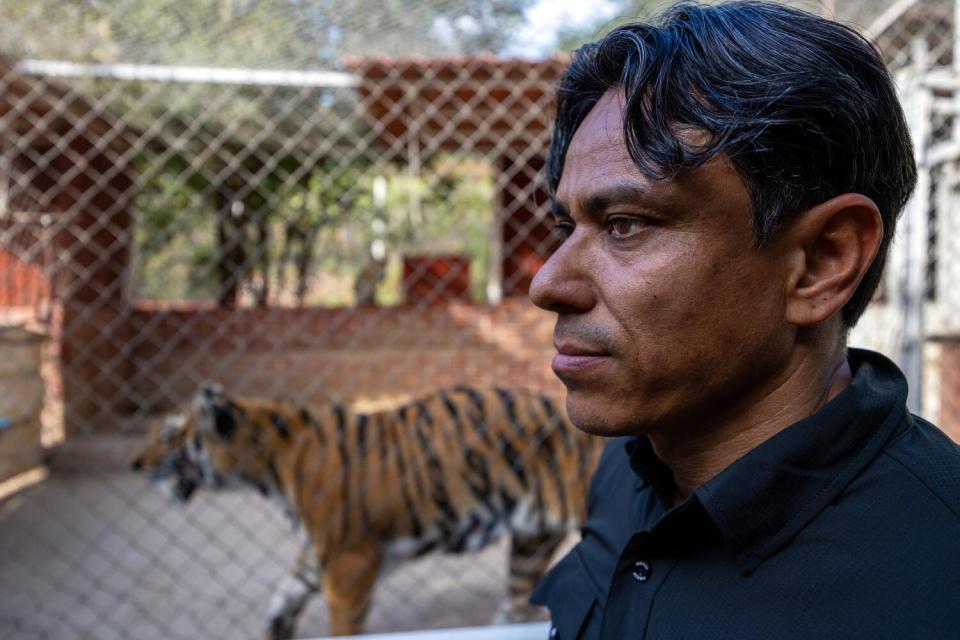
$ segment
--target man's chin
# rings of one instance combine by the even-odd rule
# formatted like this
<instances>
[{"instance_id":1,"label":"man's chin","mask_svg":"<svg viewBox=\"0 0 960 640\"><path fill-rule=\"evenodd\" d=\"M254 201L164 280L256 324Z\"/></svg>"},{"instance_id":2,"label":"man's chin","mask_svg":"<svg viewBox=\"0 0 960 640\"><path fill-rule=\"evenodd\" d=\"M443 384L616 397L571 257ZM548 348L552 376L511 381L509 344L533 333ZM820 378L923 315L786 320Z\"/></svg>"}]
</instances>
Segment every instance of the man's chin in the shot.
<instances>
[{"instance_id":1,"label":"man's chin","mask_svg":"<svg viewBox=\"0 0 960 640\"><path fill-rule=\"evenodd\" d=\"M644 431L641 425L634 419L619 416L617 411L614 411L609 400L606 401L583 397L582 393L568 390L566 402L566 410L571 421L578 429L592 435L607 437L615 437L640 434Z\"/></svg>"}]
</instances>

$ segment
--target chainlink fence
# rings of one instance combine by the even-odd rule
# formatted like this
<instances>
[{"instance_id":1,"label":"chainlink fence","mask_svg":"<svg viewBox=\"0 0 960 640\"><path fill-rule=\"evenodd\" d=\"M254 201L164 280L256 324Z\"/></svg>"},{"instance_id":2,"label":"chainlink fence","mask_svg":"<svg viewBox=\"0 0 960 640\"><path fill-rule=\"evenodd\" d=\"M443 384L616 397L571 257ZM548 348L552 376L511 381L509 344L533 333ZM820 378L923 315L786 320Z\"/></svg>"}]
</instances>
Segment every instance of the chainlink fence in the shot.
<instances>
[{"instance_id":1,"label":"chainlink fence","mask_svg":"<svg viewBox=\"0 0 960 640\"><path fill-rule=\"evenodd\" d=\"M10 638L255 637L264 632L273 595L293 566L302 542L279 507L250 489L227 492L200 491L185 505L176 505L128 467L149 426L189 404L204 382L218 382L228 394L293 403L321 414L335 401L354 413L388 410L440 388L534 390L562 402L563 390L551 373L552 319L525 299L530 279L552 250L541 171L550 131L553 86L565 66L563 55L534 60L478 52L500 49L522 2L334 3L317 2L135 3L10 2L0 28L0 505L0 633ZM900 0L825 7L858 24L880 46L896 75L915 140L921 175L916 195L907 207L879 297L853 334L852 343L882 350L901 362L915 389L911 402L952 434L960 432L960 206L960 75L955 64L954 3L948 0ZM403 564L378 581L365 629L377 631L485 624L494 619L509 582L504 542L476 554L425 557ZM298 619L297 634L320 637L331 629L322 594L316 595Z\"/></svg>"}]
</instances>

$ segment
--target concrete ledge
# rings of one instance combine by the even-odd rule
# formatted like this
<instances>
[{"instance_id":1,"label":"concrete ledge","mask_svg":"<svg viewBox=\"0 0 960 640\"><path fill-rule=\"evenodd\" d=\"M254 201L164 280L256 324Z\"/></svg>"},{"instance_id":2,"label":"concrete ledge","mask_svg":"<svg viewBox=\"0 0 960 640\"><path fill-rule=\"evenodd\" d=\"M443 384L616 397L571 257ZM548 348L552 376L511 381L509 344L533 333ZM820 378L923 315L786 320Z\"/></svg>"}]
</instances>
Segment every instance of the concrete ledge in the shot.
<instances>
[{"instance_id":1,"label":"concrete ledge","mask_svg":"<svg viewBox=\"0 0 960 640\"><path fill-rule=\"evenodd\" d=\"M370 634L359 636L338 637L337 640L507 640L547 640L549 633L550 625L546 622L535 623L463 628L456 628L377 634ZM313 640L325 640L323 637Z\"/></svg>"},{"instance_id":2,"label":"concrete ledge","mask_svg":"<svg viewBox=\"0 0 960 640\"><path fill-rule=\"evenodd\" d=\"M67 440L48 450L46 454L46 461L52 473L67 472L73 473L129 471L131 462L138 446L145 440L143 434L129 435L103 435L85 435L71 436Z\"/></svg>"}]
</instances>

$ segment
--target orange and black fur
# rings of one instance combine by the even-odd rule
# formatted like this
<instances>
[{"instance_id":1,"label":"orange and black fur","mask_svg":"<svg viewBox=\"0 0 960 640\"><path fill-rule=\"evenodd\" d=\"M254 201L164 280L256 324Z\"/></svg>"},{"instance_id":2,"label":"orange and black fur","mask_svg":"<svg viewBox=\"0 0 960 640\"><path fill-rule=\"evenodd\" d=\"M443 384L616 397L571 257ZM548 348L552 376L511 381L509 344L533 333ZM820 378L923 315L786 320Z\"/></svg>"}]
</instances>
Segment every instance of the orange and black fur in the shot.
<instances>
[{"instance_id":1,"label":"orange and black fur","mask_svg":"<svg viewBox=\"0 0 960 640\"><path fill-rule=\"evenodd\" d=\"M289 638L307 598L321 588L329 606L333 634L360 633L376 578L385 565L433 551L461 552L481 549L506 532L511 534L509 596L502 609L504 621L527 620L537 613L526 600L562 539L584 521L588 482L601 452L602 442L578 431L548 397L528 392L458 388L434 393L389 411L356 414L335 403L314 411L292 404L226 395L219 386L206 386L185 413L172 416L152 434L133 466L172 480L176 497L186 501L197 487L253 486L264 494L280 498L291 515L302 524L306 542L295 569L277 591L271 604L270 638Z\"/></svg>"}]
</instances>

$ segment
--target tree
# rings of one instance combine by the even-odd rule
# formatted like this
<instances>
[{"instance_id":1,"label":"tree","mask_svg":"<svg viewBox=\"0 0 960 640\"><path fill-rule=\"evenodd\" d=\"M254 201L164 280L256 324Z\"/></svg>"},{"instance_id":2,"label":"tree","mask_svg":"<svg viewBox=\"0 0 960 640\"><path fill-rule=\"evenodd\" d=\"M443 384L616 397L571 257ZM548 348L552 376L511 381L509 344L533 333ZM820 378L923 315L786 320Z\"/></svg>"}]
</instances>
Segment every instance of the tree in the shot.
<instances>
[{"instance_id":1,"label":"tree","mask_svg":"<svg viewBox=\"0 0 960 640\"><path fill-rule=\"evenodd\" d=\"M231 307L242 290L250 290L257 305L267 305L272 284L285 289L288 264L297 265L296 299L304 301L318 237L350 216L357 217L358 190L369 189L369 170L378 152L354 148L365 136L358 106L349 91L319 88L237 87L98 81L81 85L86 92L108 97L103 102L142 134L139 164L143 178L138 206L143 226L137 233L140 260L168 266L175 246L190 264L188 292L199 294L214 281L218 302ZM342 54L470 52L501 49L532 0L194 0L145 0L117 3L95 0L66 3L59 0L6 0L0 31L0 48L25 57L100 62L308 69L337 67ZM190 213L171 218L171 200L190 202ZM162 270L150 291L169 291L168 271ZM211 224L215 231L199 235L181 227ZM197 242L183 243L177 236L184 231ZM152 275L151 268L140 268L141 278ZM185 196L184 189L202 197Z\"/></svg>"},{"instance_id":2,"label":"tree","mask_svg":"<svg viewBox=\"0 0 960 640\"><path fill-rule=\"evenodd\" d=\"M616 7L613 18L604 18L584 26L564 28L559 31L557 38L557 47L559 51L570 52L587 42L595 40L603 34L619 25L635 20L649 17L658 9L663 7L665 3L660 0L618 0L614 3Z\"/></svg>"},{"instance_id":3,"label":"tree","mask_svg":"<svg viewBox=\"0 0 960 640\"><path fill-rule=\"evenodd\" d=\"M504 45L533 0L191 0L141 0L133 2L38 0L4 0L4 19L0 24L0 49L19 56L95 62L119 62L247 67L302 68L328 67L347 52L354 55L389 54L498 52Z\"/></svg>"}]
</instances>

